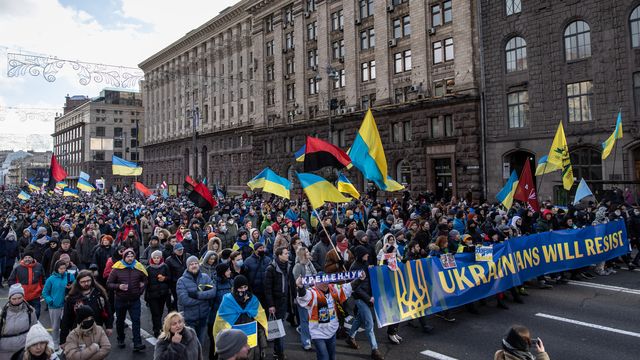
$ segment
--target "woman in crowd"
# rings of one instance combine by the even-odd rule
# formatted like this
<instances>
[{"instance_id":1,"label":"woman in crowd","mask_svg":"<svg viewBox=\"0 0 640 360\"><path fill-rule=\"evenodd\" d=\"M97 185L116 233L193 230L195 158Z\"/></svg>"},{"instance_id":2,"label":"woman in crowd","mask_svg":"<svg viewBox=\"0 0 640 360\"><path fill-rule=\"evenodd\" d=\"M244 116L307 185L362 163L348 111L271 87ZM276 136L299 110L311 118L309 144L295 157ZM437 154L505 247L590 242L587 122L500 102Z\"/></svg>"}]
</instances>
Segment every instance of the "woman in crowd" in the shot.
<instances>
[{"instance_id":1,"label":"woman in crowd","mask_svg":"<svg viewBox=\"0 0 640 360\"><path fill-rule=\"evenodd\" d=\"M178 312L170 312L165 318L162 328L162 332L159 337L155 347L154 356L154 360L203 360L202 347L198 340L195 330L185 325L184 317Z\"/></svg>"},{"instance_id":2,"label":"woman in crowd","mask_svg":"<svg viewBox=\"0 0 640 360\"><path fill-rule=\"evenodd\" d=\"M95 323L93 308L87 305L81 305L76 311L76 316L78 323L77 327L71 331L67 337L64 350L64 353L67 360L103 360L108 356L111 350L111 344L103 328Z\"/></svg>"},{"instance_id":3,"label":"woman in crowd","mask_svg":"<svg viewBox=\"0 0 640 360\"><path fill-rule=\"evenodd\" d=\"M24 290L21 284L17 283L9 287L8 301L2 308L0 312L0 358L6 358L24 347L28 331L37 321L35 309L24 300Z\"/></svg>"}]
</instances>

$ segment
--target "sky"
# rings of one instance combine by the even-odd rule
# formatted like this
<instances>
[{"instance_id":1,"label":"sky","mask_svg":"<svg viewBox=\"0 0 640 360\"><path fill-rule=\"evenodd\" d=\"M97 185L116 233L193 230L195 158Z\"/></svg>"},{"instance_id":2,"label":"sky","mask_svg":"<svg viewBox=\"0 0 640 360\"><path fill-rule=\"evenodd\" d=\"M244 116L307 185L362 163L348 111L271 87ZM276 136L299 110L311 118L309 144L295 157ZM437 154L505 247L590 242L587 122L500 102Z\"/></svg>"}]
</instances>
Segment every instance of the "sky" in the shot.
<instances>
[{"instance_id":1,"label":"sky","mask_svg":"<svg viewBox=\"0 0 640 360\"><path fill-rule=\"evenodd\" d=\"M49 82L42 76L25 75L14 77L8 77L8 53L49 56L76 61L136 68L139 63L202 24L214 17L222 10L238 2L238 0L184 0L178 1L152 0L0 0L0 130L0 150L41 150L52 145L50 134L54 131L55 112L61 113L66 94L96 97L102 89L111 85L92 81L87 85L80 84L77 72L67 64L60 69L54 82Z\"/></svg>"}]
</instances>

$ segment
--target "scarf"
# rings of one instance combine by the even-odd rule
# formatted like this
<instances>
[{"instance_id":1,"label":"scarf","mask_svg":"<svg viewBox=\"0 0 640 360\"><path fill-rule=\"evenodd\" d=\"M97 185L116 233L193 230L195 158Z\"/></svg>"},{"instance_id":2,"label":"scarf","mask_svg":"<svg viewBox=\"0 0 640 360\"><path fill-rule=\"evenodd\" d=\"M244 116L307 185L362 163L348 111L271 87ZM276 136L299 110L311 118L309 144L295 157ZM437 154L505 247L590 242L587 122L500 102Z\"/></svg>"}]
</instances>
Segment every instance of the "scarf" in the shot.
<instances>
[{"instance_id":1,"label":"scarf","mask_svg":"<svg viewBox=\"0 0 640 360\"><path fill-rule=\"evenodd\" d=\"M343 253L347 250L348 246L348 242L344 241L342 242L338 242L336 246L340 251L342 253Z\"/></svg>"},{"instance_id":2,"label":"scarf","mask_svg":"<svg viewBox=\"0 0 640 360\"><path fill-rule=\"evenodd\" d=\"M505 340L503 338L502 342L504 351L505 351L518 359L525 360L535 360L535 356L529 352L516 349Z\"/></svg>"},{"instance_id":3,"label":"scarf","mask_svg":"<svg viewBox=\"0 0 640 360\"><path fill-rule=\"evenodd\" d=\"M236 242L238 248L242 248L248 246L250 246L250 240L248 239L245 241L241 241L239 238Z\"/></svg>"},{"instance_id":4,"label":"scarf","mask_svg":"<svg viewBox=\"0 0 640 360\"><path fill-rule=\"evenodd\" d=\"M116 262L115 262L113 266L111 267L114 269L122 269L129 268L127 269L137 270L141 272L146 276L148 276L147 270L145 268L142 264L135 260L130 264L127 264L124 260L120 260Z\"/></svg>"}]
</instances>

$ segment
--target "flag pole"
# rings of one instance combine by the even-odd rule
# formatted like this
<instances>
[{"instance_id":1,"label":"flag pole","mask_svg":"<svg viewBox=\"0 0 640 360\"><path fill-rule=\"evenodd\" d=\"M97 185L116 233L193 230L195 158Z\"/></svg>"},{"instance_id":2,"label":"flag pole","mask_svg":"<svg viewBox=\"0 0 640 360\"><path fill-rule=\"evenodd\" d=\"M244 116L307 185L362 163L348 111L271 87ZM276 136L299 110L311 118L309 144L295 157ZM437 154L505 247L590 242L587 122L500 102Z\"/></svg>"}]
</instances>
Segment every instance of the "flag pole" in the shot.
<instances>
[{"instance_id":1,"label":"flag pole","mask_svg":"<svg viewBox=\"0 0 640 360\"><path fill-rule=\"evenodd\" d=\"M339 259L343 260L341 255L331 240L331 236L326 229L323 222L324 218L320 218L319 214L315 208L312 212L315 212L316 216L319 220L321 227L322 225L323 230L327 236L331 245L333 249L336 253ZM347 270L343 263L342 267L345 272L347 271Z\"/></svg>"},{"instance_id":2,"label":"flag pole","mask_svg":"<svg viewBox=\"0 0 640 360\"><path fill-rule=\"evenodd\" d=\"M543 182L544 177L546 173L546 169L548 164L546 161L543 169L543 173L541 174L539 184L537 184L537 190L536 188L537 194L541 194L541 186ZM535 176L535 173L534 174Z\"/></svg>"}]
</instances>

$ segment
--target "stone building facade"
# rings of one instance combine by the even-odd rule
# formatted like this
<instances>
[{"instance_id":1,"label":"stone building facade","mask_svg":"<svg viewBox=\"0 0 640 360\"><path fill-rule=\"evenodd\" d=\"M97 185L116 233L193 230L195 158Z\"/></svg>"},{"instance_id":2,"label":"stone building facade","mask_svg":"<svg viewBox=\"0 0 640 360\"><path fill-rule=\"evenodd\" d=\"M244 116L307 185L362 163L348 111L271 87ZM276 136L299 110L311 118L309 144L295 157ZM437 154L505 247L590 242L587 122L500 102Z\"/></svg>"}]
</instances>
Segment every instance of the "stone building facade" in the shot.
<instances>
[{"instance_id":1,"label":"stone building facade","mask_svg":"<svg viewBox=\"0 0 640 360\"><path fill-rule=\"evenodd\" d=\"M54 150L59 163L64 167L68 174L66 181L72 187L76 185L81 170L91 175L91 181L104 177L106 186L109 190L113 185L120 189L124 186L129 186L135 179L131 177L113 176L111 167L113 155L143 165L143 150L141 146L144 115L141 97L138 92L123 91L106 89L101 92L99 97L92 99L82 96L67 97L63 115L55 119L55 130L53 134Z\"/></svg>"},{"instance_id":2,"label":"stone building facade","mask_svg":"<svg viewBox=\"0 0 640 360\"><path fill-rule=\"evenodd\" d=\"M512 169L521 170L525 159L529 157L535 163L542 156L547 155L558 124L562 120L570 150L576 185L582 177L591 182L589 186L598 190L610 187L607 181L640 181L640 141L638 137L640 106L640 1L627 0L614 2L593 0L573 1L481 0L482 37L485 71L486 139L487 166L489 198L493 198L503 185ZM560 172L546 174L542 182L538 179L540 197L562 203L574 196L561 189ZM601 143L613 132L618 111L622 112L624 136L617 146L617 150L605 160L601 160Z\"/></svg>"},{"instance_id":3,"label":"stone building facade","mask_svg":"<svg viewBox=\"0 0 640 360\"><path fill-rule=\"evenodd\" d=\"M463 195L471 187L476 198L482 195L482 163L480 147L479 66L476 1L333 0L262 0L240 2L141 63L145 76L143 91L147 127L145 137L145 182L152 184L165 180L171 184L181 184L186 174L203 178L240 192L246 189L246 182L265 166L270 166L281 175L291 178L298 167L292 154L302 146L306 135L314 135L347 149L352 142L367 108L372 107L387 155L389 174L416 192L430 190L440 195ZM367 187L358 171L349 174L360 191ZM192 112L197 108L200 120L195 124L196 138L194 146Z\"/></svg>"}]
</instances>

